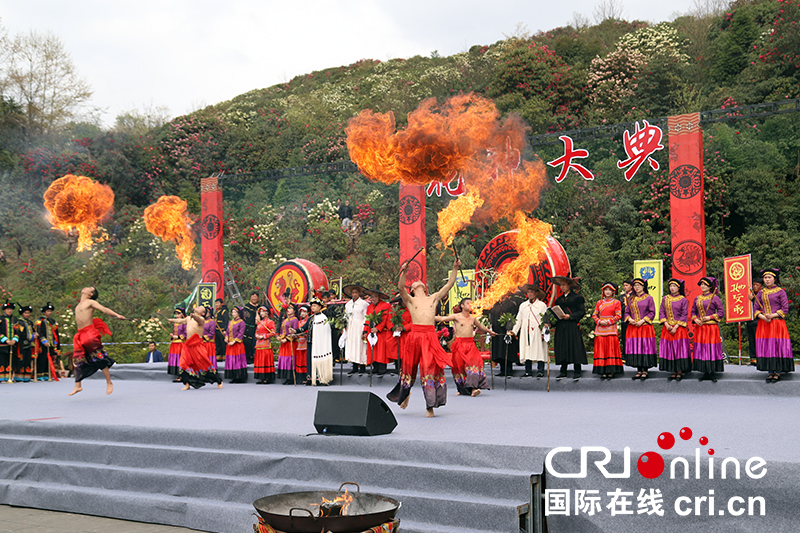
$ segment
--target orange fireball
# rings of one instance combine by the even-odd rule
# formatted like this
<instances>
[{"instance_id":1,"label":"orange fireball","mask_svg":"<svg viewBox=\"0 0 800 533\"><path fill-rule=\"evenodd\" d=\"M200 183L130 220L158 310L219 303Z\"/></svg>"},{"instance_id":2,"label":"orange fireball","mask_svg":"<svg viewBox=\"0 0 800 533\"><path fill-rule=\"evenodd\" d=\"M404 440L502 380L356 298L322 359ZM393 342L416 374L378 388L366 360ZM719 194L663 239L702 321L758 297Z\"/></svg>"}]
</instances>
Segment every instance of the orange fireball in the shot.
<instances>
[{"instance_id":1,"label":"orange fireball","mask_svg":"<svg viewBox=\"0 0 800 533\"><path fill-rule=\"evenodd\" d=\"M191 228L192 220L187 211L187 203L183 200L176 196L161 196L156 203L147 207L144 212L144 217L146 228L149 232L159 237L164 241L171 241L176 243L176 253L181 262L182 268L186 270L194 268L195 264L192 258L192 254L195 247L193 235Z\"/></svg>"},{"instance_id":2,"label":"orange fireball","mask_svg":"<svg viewBox=\"0 0 800 533\"><path fill-rule=\"evenodd\" d=\"M49 219L53 227L68 232L76 228L78 232L78 252L92 248L92 234L96 231L97 227L108 215L112 210L114 199L114 193L110 187L96 182L90 178L84 176L67 175L54 181L44 194L44 206L49 214Z\"/></svg>"}]
</instances>

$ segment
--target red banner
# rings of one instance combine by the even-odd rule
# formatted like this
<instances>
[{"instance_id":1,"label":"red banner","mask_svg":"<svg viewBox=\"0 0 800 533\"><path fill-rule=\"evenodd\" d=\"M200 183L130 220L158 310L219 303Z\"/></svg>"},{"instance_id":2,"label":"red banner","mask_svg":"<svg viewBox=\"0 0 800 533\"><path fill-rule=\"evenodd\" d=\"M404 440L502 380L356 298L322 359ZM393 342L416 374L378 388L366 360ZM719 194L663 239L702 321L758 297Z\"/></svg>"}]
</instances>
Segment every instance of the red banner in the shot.
<instances>
[{"instance_id":1,"label":"red banner","mask_svg":"<svg viewBox=\"0 0 800 533\"><path fill-rule=\"evenodd\" d=\"M726 313L726 322L740 322L752 320L753 316L752 307L749 297L750 289L752 285L751 255L724 258L725 309Z\"/></svg>"},{"instance_id":2,"label":"red banner","mask_svg":"<svg viewBox=\"0 0 800 533\"><path fill-rule=\"evenodd\" d=\"M202 282L216 282L218 299L224 297L222 229L223 217L222 190L215 175L201 180L201 225L200 230L201 236Z\"/></svg>"},{"instance_id":3,"label":"red banner","mask_svg":"<svg viewBox=\"0 0 800 533\"><path fill-rule=\"evenodd\" d=\"M406 185L401 183L399 189L399 236L400 244L399 257L401 264L415 255L419 249L426 246L425 189L420 185ZM410 264L406 279L409 286L413 281L421 280L426 283L426 254L420 253Z\"/></svg>"},{"instance_id":4,"label":"red banner","mask_svg":"<svg viewBox=\"0 0 800 533\"><path fill-rule=\"evenodd\" d=\"M685 279L687 296L691 303L700 292L697 282L706 275L704 208L703 151L702 131L699 120L699 113L668 117L669 145L671 231L673 277Z\"/></svg>"}]
</instances>

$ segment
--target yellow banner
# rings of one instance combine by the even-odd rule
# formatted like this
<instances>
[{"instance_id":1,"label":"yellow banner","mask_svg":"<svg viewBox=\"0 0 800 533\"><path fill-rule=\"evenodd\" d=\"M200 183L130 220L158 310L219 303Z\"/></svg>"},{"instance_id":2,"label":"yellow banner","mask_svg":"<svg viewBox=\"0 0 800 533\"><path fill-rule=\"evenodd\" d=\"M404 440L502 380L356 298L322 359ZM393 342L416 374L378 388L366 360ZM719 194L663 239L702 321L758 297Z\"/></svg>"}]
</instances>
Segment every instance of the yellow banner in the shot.
<instances>
[{"instance_id":1,"label":"yellow banner","mask_svg":"<svg viewBox=\"0 0 800 533\"><path fill-rule=\"evenodd\" d=\"M458 271L457 275L456 282L450 290L448 294L448 303L447 308L451 313L453 308L464 298L473 298L473 293L474 269L469 270L465 270Z\"/></svg>"},{"instance_id":2,"label":"yellow banner","mask_svg":"<svg viewBox=\"0 0 800 533\"><path fill-rule=\"evenodd\" d=\"M648 283L648 293L653 297L655 304L655 309L656 313L655 320L659 319L660 306L663 294L663 260L638 260L634 262L634 278L642 278Z\"/></svg>"}]
</instances>

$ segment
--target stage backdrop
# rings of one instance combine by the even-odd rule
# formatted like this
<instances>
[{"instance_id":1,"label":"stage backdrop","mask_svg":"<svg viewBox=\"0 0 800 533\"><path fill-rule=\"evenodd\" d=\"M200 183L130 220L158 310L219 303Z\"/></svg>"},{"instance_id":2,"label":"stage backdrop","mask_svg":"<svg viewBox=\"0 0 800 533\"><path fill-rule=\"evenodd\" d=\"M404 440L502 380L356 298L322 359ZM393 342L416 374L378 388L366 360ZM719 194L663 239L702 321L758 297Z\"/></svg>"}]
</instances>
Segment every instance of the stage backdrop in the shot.
<instances>
[{"instance_id":1,"label":"stage backdrop","mask_svg":"<svg viewBox=\"0 0 800 533\"><path fill-rule=\"evenodd\" d=\"M412 257L421 248L426 246L425 189L420 185L406 185L401 183L399 189L399 259L401 264ZM420 253L410 265L406 277L407 286L420 279L427 284L426 269L426 254Z\"/></svg>"},{"instance_id":2,"label":"stage backdrop","mask_svg":"<svg viewBox=\"0 0 800 533\"><path fill-rule=\"evenodd\" d=\"M222 190L215 175L201 180L201 219L200 223L202 270L202 282L216 283L217 297L224 298L223 267L222 227L223 215Z\"/></svg>"},{"instance_id":3,"label":"stage backdrop","mask_svg":"<svg viewBox=\"0 0 800 533\"><path fill-rule=\"evenodd\" d=\"M706 274L704 207L703 144L699 113L668 117L670 185L671 234L673 277L684 279L686 283L686 295L690 302L701 292L697 285L698 281Z\"/></svg>"}]
</instances>

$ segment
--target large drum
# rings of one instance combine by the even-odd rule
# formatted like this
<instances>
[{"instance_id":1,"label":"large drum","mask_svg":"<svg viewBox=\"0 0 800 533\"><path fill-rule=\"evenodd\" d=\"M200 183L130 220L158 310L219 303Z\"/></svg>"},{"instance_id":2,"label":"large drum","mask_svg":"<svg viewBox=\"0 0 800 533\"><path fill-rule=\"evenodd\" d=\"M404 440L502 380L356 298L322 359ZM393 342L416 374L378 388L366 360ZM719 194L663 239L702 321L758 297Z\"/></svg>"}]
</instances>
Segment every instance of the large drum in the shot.
<instances>
[{"instance_id":1,"label":"large drum","mask_svg":"<svg viewBox=\"0 0 800 533\"><path fill-rule=\"evenodd\" d=\"M281 296L289 290L289 301L296 303L306 302L317 292L328 290L329 286L327 277L321 268L314 263L304 259L296 258L282 263L274 270L267 283L268 299L273 309L281 309Z\"/></svg>"},{"instance_id":2,"label":"large drum","mask_svg":"<svg viewBox=\"0 0 800 533\"><path fill-rule=\"evenodd\" d=\"M519 254L515 247L515 235L519 230L512 230L498 235L485 246L479 255L475 269L476 291L476 296L481 297L490 286L494 275L502 271L504 266L517 258ZM555 238L548 236L547 241L548 245L545 250L547 259L541 263L530 265L527 283L540 287L546 293L548 306L552 306L561 290L553 287L551 280L552 276L570 276L571 268L565 250Z\"/></svg>"}]
</instances>

